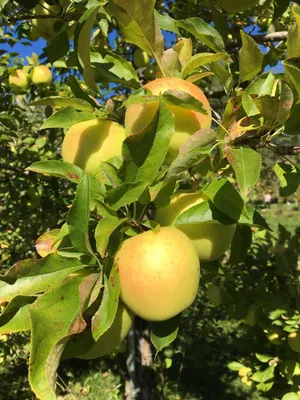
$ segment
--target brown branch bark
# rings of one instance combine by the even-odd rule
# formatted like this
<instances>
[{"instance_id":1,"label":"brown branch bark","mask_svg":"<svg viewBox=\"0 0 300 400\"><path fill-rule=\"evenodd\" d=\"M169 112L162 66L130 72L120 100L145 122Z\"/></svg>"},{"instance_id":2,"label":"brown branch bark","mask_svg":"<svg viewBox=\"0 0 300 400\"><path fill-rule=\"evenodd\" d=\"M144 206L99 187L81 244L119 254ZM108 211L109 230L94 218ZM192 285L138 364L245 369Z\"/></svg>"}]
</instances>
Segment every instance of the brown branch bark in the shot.
<instances>
[{"instance_id":1,"label":"brown branch bark","mask_svg":"<svg viewBox=\"0 0 300 400\"><path fill-rule=\"evenodd\" d=\"M256 43L261 44L266 44L272 42L276 42L283 41L287 40L288 32L286 31L277 31L279 32L275 32L266 34L250 35L255 41ZM233 49L237 47L241 46L242 43L241 40L236 40L228 43L226 47L227 50Z\"/></svg>"}]
</instances>

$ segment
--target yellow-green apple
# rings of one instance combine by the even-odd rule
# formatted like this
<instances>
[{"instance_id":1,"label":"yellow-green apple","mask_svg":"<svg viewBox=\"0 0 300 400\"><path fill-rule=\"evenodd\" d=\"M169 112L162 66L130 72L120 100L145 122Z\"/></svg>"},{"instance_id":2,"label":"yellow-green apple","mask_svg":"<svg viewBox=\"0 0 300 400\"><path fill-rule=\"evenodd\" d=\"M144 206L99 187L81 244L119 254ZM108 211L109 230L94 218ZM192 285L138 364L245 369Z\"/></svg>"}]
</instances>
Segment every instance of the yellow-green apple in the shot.
<instances>
[{"instance_id":1,"label":"yellow-green apple","mask_svg":"<svg viewBox=\"0 0 300 400\"><path fill-rule=\"evenodd\" d=\"M14 90L18 93L26 90L29 88L31 81L28 73L21 69L18 69L9 75L9 83Z\"/></svg>"},{"instance_id":2,"label":"yellow-green apple","mask_svg":"<svg viewBox=\"0 0 300 400\"><path fill-rule=\"evenodd\" d=\"M110 120L98 119L94 119L92 120L80 122L72 126L67 132L64 139L62 147L62 154L64 161L75 164L89 173L93 173L100 165L102 161L106 161L110 158L121 155L122 151L122 144L126 136L125 129L119 124Z\"/></svg>"},{"instance_id":3,"label":"yellow-green apple","mask_svg":"<svg viewBox=\"0 0 300 400\"><path fill-rule=\"evenodd\" d=\"M200 263L196 252L190 240L184 233L173 227L164 227L157 231L147 231L124 241L115 258L115 262L120 275L121 298L126 305L136 314L145 320L154 321L166 320L175 316L190 306L196 297L200 276Z\"/></svg>"},{"instance_id":4,"label":"yellow-green apple","mask_svg":"<svg viewBox=\"0 0 300 400\"><path fill-rule=\"evenodd\" d=\"M192 224L188 224L176 225L176 227L187 235L194 245L200 259L207 262L220 258L230 246L235 232L236 226L234 225L224 225L217 221L208 221ZM171 202L165 207L159 208L157 209L155 219L163 226L168 226L173 225L178 216L192 207L208 199L203 193L179 192L171 196Z\"/></svg>"},{"instance_id":5,"label":"yellow-green apple","mask_svg":"<svg viewBox=\"0 0 300 400\"><path fill-rule=\"evenodd\" d=\"M151 81L155 79L156 77L157 72L157 68L155 64L148 64L145 69L144 72L144 79L147 81Z\"/></svg>"},{"instance_id":6,"label":"yellow-green apple","mask_svg":"<svg viewBox=\"0 0 300 400\"><path fill-rule=\"evenodd\" d=\"M138 49L134 51L133 57L133 61L137 68L143 68L147 66L149 64L150 60L149 55L144 51L140 49Z\"/></svg>"},{"instance_id":7,"label":"yellow-green apple","mask_svg":"<svg viewBox=\"0 0 300 400\"><path fill-rule=\"evenodd\" d=\"M111 326L95 343L90 350L82 355L78 356L78 358L83 359L94 359L105 355L110 353L118 347L128 334L133 322L134 315L120 300L119 303L115 318Z\"/></svg>"},{"instance_id":8,"label":"yellow-green apple","mask_svg":"<svg viewBox=\"0 0 300 400\"><path fill-rule=\"evenodd\" d=\"M50 42L58 33L55 28L55 23L61 22L60 15L62 11L62 7L64 7L69 4L69 0L60 0L60 5L50 5L45 2L45 0L41 0L36 6L33 10L33 14L37 16L41 16L45 18L36 18L32 19L32 25L39 37L40 37ZM75 24L69 27L67 32L70 39L74 33L75 25ZM68 27L68 23L64 23L61 29L64 29ZM49 16L49 19L44 17Z\"/></svg>"},{"instance_id":9,"label":"yellow-green apple","mask_svg":"<svg viewBox=\"0 0 300 400\"><path fill-rule=\"evenodd\" d=\"M288 344L291 349L295 352L300 353L300 331L298 332L293 332L289 334L288 339Z\"/></svg>"},{"instance_id":10,"label":"yellow-green apple","mask_svg":"<svg viewBox=\"0 0 300 400\"><path fill-rule=\"evenodd\" d=\"M37 86L47 86L51 84L53 79L52 74L49 68L43 65L39 65L39 66L34 67L31 72L31 79L33 84Z\"/></svg>"},{"instance_id":11,"label":"yellow-green apple","mask_svg":"<svg viewBox=\"0 0 300 400\"><path fill-rule=\"evenodd\" d=\"M40 37L38 33L34 27L32 26L28 33L28 38L32 41L37 41L39 38Z\"/></svg>"},{"instance_id":12,"label":"yellow-green apple","mask_svg":"<svg viewBox=\"0 0 300 400\"><path fill-rule=\"evenodd\" d=\"M188 94L201 102L207 112L207 115L196 111L177 106L170 105L169 108L172 112L174 116L175 126L175 132L171 140L167 156L166 155L165 164L168 165L176 158L183 143L193 134L202 128L207 128L211 126L211 110L207 99L203 92L197 86L192 83L182 79L173 77L157 79L146 84L144 88L150 90L154 96L169 90L175 90L184 92ZM127 108L125 116L125 126L128 135L136 134L144 129L153 118L158 109L158 101L144 104L132 104Z\"/></svg>"}]
</instances>

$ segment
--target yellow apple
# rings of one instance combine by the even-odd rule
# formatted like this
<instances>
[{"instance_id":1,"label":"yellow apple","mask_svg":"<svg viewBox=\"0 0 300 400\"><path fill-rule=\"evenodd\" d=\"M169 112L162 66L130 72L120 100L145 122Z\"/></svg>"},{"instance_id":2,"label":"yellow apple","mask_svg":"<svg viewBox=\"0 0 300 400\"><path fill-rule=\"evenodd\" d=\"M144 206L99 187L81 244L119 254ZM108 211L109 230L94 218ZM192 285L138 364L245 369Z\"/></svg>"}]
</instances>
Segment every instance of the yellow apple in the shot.
<instances>
[{"instance_id":1,"label":"yellow apple","mask_svg":"<svg viewBox=\"0 0 300 400\"><path fill-rule=\"evenodd\" d=\"M122 144L126 136L125 129L119 124L112 121L101 119L94 119L92 120L80 122L72 126L67 132L64 139L62 147L62 154L64 161L72 163L83 169L87 172L92 173L99 167L102 161L106 161L110 158L121 155L122 151Z\"/></svg>"},{"instance_id":2,"label":"yellow apple","mask_svg":"<svg viewBox=\"0 0 300 400\"><path fill-rule=\"evenodd\" d=\"M217 221L210 221L193 224L187 224L177 225L175 227L185 233L191 240L197 251L200 260L207 261L205 262L216 260L222 256L230 246L235 232L236 226L234 225L224 225ZM172 226L179 215L190 208L208 199L203 193L179 192L171 196L171 202L165 207L159 208L157 209L155 219L163 226Z\"/></svg>"},{"instance_id":3,"label":"yellow apple","mask_svg":"<svg viewBox=\"0 0 300 400\"><path fill-rule=\"evenodd\" d=\"M114 321L110 328L102 335L92 347L89 351L82 355L78 356L78 358L83 359L94 359L105 355L110 353L118 347L128 334L133 322L134 316L132 312L120 301Z\"/></svg>"},{"instance_id":4,"label":"yellow apple","mask_svg":"<svg viewBox=\"0 0 300 400\"><path fill-rule=\"evenodd\" d=\"M196 296L199 284L200 274L200 265L197 254L187 235L172 227L165 227L157 231L147 231L124 241L115 258L115 262L119 271L120 277L121 297L124 303L136 314L142 318L151 321L162 321L172 318L190 306L193 302Z\"/></svg>"},{"instance_id":5,"label":"yellow apple","mask_svg":"<svg viewBox=\"0 0 300 400\"><path fill-rule=\"evenodd\" d=\"M288 344L291 349L295 352L300 353L300 331L298 332L294 332L289 334L288 339Z\"/></svg>"},{"instance_id":6,"label":"yellow apple","mask_svg":"<svg viewBox=\"0 0 300 400\"><path fill-rule=\"evenodd\" d=\"M26 90L29 88L31 81L29 76L28 73L21 69L18 69L9 75L9 83L14 90L18 93Z\"/></svg>"},{"instance_id":7,"label":"yellow apple","mask_svg":"<svg viewBox=\"0 0 300 400\"><path fill-rule=\"evenodd\" d=\"M33 10L33 14L39 16L45 16L49 15L51 18L40 18L32 19L32 25L36 32L38 36L50 42L58 33L55 29L55 23L61 22L60 15L62 11L62 7L55 5L50 5L45 2L45 0L41 0L36 6ZM73 24L68 30L68 35L70 39L74 33L75 24ZM70 1L60 0L60 4L65 7ZM64 29L68 26L66 22L61 29ZM57 18L54 17L57 16Z\"/></svg>"},{"instance_id":8,"label":"yellow apple","mask_svg":"<svg viewBox=\"0 0 300 400\"><path fill-rule=\"evenodd\" d=\"M183 143L193 134L202 128L207 128L211 126L211 110L207 99L203 92L198 87L192 83L179 78L171 77L157 79L146 84L144 88L150 90L154 96L169 90L176 90L185 92L202 103L207 112L207 115L181 107L175 106L168 106L174 115L175 125L175 133L172 138L167 156L164 163L168 165L176 158ZM153 118L158 109L159 103L156 101L145 104L132 104L127 108L125 116L125 126L128 135L136 134L144 129Z\"/></svg>"},{"instance_id":9,"label":"yellow apple","mask_svg":"<svg viewBox=\"0 0 300 400\"><path fill-rule=\"evenodd\" d=\"M254 6L260 2L257 0L218 0L217 2L223 9L229 13L236 13L248 10L252 8Z\"/></svg>"},{"instance_id":10,"label":"yellow apple","mask_svg":"<svg viewBox=\"0 0 300 400\"><path fill-rule=\"evenodd\" d=\"M133 61L137 68L143 68L147 66L149 64L150 60L149 55L144 51L140 49L138 49L134 51L133 57Z\"/></svg>"},{"instance_id":11,"label":"yellow apple","mask_svg":"<svg viewBox=\"0 0 300 400\"><path fill-rule=\"evenodd\" d=\"M52 74L49 68L43 65L39 65L39 66L34 67L31 72L31 79L33 84L37 86L49 86L52 82L52 78L53 80Z\"/></svg>"}]
</instances>

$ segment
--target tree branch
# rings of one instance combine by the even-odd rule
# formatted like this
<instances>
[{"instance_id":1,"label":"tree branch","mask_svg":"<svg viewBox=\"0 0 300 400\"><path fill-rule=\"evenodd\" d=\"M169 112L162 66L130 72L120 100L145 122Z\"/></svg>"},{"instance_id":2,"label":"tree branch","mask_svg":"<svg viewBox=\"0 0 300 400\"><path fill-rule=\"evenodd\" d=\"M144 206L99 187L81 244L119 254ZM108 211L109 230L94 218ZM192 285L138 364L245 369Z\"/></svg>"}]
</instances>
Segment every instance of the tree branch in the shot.
<instances>
[{"instance_id":1,"label":"tree branch","mask_svg":"<svg viewBox=\"0 0 300 400\"><path fill-rule=\"evenodd\" d=\"M255 41L256 43L261 44L265 44L271 42L276 42L283 41L287 40L288 32L286 31L280 31L276 32L265 34L250 35ZM226 47L228 50L241 46L242 43L241 40L236 40L228 43Z\"/></svg>"}]
</instances>

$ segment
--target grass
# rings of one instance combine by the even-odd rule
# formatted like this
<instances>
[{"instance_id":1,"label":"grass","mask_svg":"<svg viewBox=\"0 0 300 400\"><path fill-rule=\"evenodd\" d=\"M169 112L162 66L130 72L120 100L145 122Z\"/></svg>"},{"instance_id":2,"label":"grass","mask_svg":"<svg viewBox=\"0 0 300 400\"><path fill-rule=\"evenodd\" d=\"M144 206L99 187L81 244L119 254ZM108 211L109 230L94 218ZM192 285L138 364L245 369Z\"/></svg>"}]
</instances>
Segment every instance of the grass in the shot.
<instances>
[{"instance_id":1,"label":"grass","mask_svg":"<svg viewBox=\"0 0 300 400\"><path fill-rule=\"evenodd\" d=\"M300 225L300 208L295 204L271 204L270 208L266 208L259 210L261 214L266 220L274 232L277 233L279 224L284 226L287 230L293 233Z\"/></svg>"}]
</instances>

